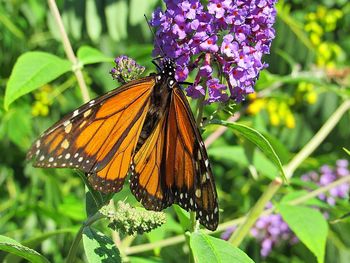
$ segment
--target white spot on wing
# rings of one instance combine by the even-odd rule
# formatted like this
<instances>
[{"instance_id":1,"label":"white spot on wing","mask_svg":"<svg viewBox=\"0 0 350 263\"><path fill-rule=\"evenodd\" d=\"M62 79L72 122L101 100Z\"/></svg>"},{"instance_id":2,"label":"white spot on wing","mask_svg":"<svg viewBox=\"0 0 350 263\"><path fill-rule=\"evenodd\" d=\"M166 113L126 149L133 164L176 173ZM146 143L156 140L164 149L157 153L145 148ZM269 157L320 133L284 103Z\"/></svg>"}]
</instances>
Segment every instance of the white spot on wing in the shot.
<instances>
[{"instance_id":1,"label":"white spot on wing","mask_svg":"<svg viewBox=\"0 0 350 263\"><path fill-rule=\"evenodd\" d=\"M79 110L78 109L74 111L72 117L76 117L79 113Z\"/></svg>"}]
</instances>

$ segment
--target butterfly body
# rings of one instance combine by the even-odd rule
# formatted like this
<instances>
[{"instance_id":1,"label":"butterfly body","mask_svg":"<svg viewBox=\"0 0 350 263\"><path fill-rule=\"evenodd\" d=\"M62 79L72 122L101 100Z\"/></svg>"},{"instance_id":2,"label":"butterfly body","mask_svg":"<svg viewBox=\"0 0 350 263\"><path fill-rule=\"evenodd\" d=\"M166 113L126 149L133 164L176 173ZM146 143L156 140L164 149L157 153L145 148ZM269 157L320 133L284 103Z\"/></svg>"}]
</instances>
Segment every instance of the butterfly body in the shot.
<instances>
[{"instance_id":1,"label":"butterfly body","mask_svg":"<svg viewBox=\"0 0 350 263\"><path fill-rule=\"evenodd\" d=\"M217 197L214 180L204 144L187 100L175 78L175 64L170 60L164 60L163 66L158 74L154 74L147 77L132 81L100 97L85 104L65 117L50 128L34 143L28 154L28 158L36 158L35 167L66 167L80 169L86 173L90 183L95 189L105 193L118 192L123 187L126 176L130 173L130 188L136 199L142 203L145 208L158 211L167 207L174 203L178 204L187 211L195 211L200 222L209 229L215 230L218 223L218 210Z\"/></svg>"}]
</instances>

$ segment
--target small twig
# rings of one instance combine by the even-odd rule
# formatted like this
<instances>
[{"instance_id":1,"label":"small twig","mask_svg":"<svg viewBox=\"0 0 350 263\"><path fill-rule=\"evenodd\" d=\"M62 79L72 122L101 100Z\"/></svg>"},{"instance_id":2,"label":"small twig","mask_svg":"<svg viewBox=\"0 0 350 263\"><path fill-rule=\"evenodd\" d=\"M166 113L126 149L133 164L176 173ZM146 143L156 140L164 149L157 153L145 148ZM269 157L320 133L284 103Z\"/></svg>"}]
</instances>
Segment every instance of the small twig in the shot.
<instances>
[{"instance_id":1,"label":"small twig","mask_svg":"<svg viewBox=\"0 0 350 263\"><path fill-rule=\"evenodd\" d=\"M78 82L82 95L84 102L86 102L90 100L90 98L86 84L81 70L78 64L78 60L75 55L68 37L63 24L59 11L56 4L55 0L48 0L49 7L56 22L61 36L63 45L64 45L64 49L69 60L72 62L73 66L73 70Z\"/></svg>"}]
</instances>

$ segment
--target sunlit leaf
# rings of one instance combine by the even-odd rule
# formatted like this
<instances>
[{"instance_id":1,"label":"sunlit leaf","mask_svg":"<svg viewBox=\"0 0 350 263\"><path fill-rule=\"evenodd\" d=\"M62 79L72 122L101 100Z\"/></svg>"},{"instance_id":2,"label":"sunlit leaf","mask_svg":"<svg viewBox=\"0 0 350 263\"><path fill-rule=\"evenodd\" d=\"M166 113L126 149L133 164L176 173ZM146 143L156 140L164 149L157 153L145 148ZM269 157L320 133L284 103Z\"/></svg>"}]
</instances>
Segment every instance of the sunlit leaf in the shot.
<instances>
[{"instance_id":1,"label":"sunlit leaf","mask_svg":"<svg viewBox=\"0 0 350 263\"><path fill-rule=\"evenodd\" d=\"M89 64L97 63L102 62L113 62L113 58L108 57L98 50L89 46L83 46L79 48L77 52L77 56L80 62L84 64L84 65Z\"/></svg>"},{"instance_id":2,"label":"sunlit leaf","mask_svg":"<svg viewBox=\"0 0 350 263\"><path fill-rule=\"evenodd\" d=\"M225 126L238 133L259 147L259 148L275 165L280 171L283 178L287 181L281 162L275 151L269 142L261 133L254 129L244 125L237 123L218 120L214 120L210 122L212 123L210 124L217 124Z\"/></svg>"},{"instance_id":3,"label":"sunlit leaf","mask_svg":"<svg viewBox=\"0 0 350 263\"><path fill-rule=\"evenodd\" d=\"M9 253L11 253L23 258L31 262L40 263L45 263L49 262L46 258L36 251L20 244L20 243L12 239L5 236L0 236L0 250L5 251Z\"/></svg>"},{"instance_id":4,"label":"sunlit leaf","mask_svg":"<svg viewBox=\"0 0 350 263\"><path fill-rule=\"evenodd\" d=\"M25 53L18 58L9 79L6 89L4 104L5 109L7 109L11 103L20 97L30 92L55 79L61 75L71 70L71 64L68 60L62 59L54 55L48 53L35 51L36 52L29 52Z\"/></svg>"},{"instance_id":5,"label":"sunlit leaf","mask_svg":"<svg viewBox=\"0 0 350 263\"><path fill-rule=\"evenodd\" d=\"M113 241L102 233L95 230L90 227L85 227L83 233L83 241L85 253L88 262L93 263L103 262L104 263L112 262L116 263L121 262L120 254Z\"/></svg>"},{"instance_id":6,"label":"sunlit leaf","mask_svg":"<svg viewBox=\"0 0 350 263\"><path fill-rule=\"evenodd\" d=\"M236 247L234 247L226 241L204 234L200 232L195 232L190 235L190 245L193 256L196 263L207 262L216 263L214 262L226 263L224 262L230 263L234 262L247 263L253 263L254 261L247 256L243 251Z\"/></svg>"},{"instance_id":7,"label":"sunlit leaf","mask_svg":"<svg viewBox=\"0 0 350 263\"><path fill-rule=\"evenodd\" d=\"M323 215L318 211L314 209L306 207L300 206L295 206L283 204L278 205L278 210L281 214L284 219L295 234L316 257L318 262L319 263L323 263L324 261L326 242L328 231L328 225Z\"/></svg>"}]
</instances>

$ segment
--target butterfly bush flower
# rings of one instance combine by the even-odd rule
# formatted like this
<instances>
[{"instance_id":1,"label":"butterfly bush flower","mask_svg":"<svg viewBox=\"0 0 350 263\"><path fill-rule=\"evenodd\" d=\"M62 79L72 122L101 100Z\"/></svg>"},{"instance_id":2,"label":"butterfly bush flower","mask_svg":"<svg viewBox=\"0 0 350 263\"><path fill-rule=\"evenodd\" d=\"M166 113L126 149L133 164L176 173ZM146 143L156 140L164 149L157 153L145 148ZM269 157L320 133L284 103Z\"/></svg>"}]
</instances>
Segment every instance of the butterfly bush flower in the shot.
<instances>
[{"instance_id":1,"label":"butterfly bush flower","mask_svg":"<svg viewBox=\"0 0 350 263\"><path fill-rule=\"evenodd\" d=\"M312 171L301 176L301 179L307 182L315 182L318 186L322 187L327 185L339 179L344 176L350 175L349 164L347 160L340 159L336 163L336 167L332 168L327 165L322 166L319 171L319 173ZM330 189L327 193L323 193L318 196L319 199L328 203L329 205L334 206L337 199L343 199L348 198L350 187L350 183L345 183Z\"/></svg>"},{"instance_id":2,"label":"butterfly bush flower","mask_svg":"<svg viewBox=\"0 0 350 263\"><path fill-rule=\"evenodd\" d=\"M134 79L135 79L142 74L145 69L146 68L138 64L132 59L124 55L120 55L122 56L117 57L114 61L116 65L111 69L110 73L113 79L117 80L123 84Z\"/></svg>"},{"instance_id":3,"label":"butterfly bush flower","mask_svg":"<svg viewBox=\"0 0 350 263\"><path fill-rule=\"evenodd\" d=\"M261 60L263 55L269 53L271 42L275 35L275 31L272 27L275 21L276 12L275 7L276 0L210 0L206 1L192 0L181 1L177 0L165 0L166 10L156 9L152 16L151 23L156 29L156 40L154 55L166 56L175 59L178 66L176 77L178 81L184 81L192 71L198 68L194 83L187 88L187 95L193 98L198 98L206 95L206 103L219 102L224 102L230 99L237 101L243 100L246 94L254 92L254 86L260 71L268 65ZM224 82L214 76L216 72L222 73Z\"/></svg>"},{"instance_id":4,"label":"butterfly bush flower","mask_svg":"<svg viewBox=\"0 0 350 263\"><path fill-rule=\"evenodd\" d=\"M262 216L258 219L253 227L250 231L251 236L257 240L261 244L260 255L263 257L267 257L270 253L274 247L282 243L282 242L286 242L292 245L298 242L297 238L291 230L280 214L274 214L266 215ZM228 240L235 228L230 228L222 234L221 238ZM273 204L269 203L266 208L271 208Z\"/></svg>"}]
</instances>

